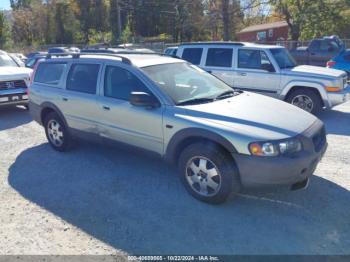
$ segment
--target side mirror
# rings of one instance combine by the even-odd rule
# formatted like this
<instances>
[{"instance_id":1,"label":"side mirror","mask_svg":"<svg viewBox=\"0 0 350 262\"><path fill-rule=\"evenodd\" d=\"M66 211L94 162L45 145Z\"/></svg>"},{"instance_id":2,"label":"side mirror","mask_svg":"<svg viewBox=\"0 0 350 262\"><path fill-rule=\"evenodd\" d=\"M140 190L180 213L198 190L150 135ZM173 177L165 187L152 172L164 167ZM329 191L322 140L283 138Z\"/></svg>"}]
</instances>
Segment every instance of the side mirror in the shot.
<instances>
[{"instance_id":1,"label":"side mirror","mask_svg":"<svg viewBox=\"0 0 350 262\"><path fill-rule=\"evenodd\" d=\"M132 92L130 95L129 100L130 104L134 106L140 107L153 108L159 107L160 105L159 101L152 95L144 92Z\"/></svg>"},{"instance_id":2,"label":"side mirror","mask_svg":"<svg viewBox=\"0 0 350 262\"><path fill-rule=\"evenodd\" d=\"M275 70L272 64L262 64L261 67L261 69L269 72L275 72Z\"/></svg>"}]
</instances>

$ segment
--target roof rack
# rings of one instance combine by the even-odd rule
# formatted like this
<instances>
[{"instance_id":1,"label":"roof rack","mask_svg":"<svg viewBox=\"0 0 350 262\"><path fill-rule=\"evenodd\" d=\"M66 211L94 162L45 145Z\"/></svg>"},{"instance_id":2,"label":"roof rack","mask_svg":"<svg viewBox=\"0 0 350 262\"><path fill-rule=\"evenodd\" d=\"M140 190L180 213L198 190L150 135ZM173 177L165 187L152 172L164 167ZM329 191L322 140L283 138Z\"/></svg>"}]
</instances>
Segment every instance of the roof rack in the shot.
<instances>
[{"instance_id":1,"label":"roof rack","mask_svg":"<svg viewBox=\"0 0 350 262\"><path fill-rule=\"evenodd\" d=\"M186 43L186 42L179 44L182 45L229 45L244 46L244 43L240 42L221 41L210 41L212 42L208 41L210 42L192 42Z\"/></svg>"},{"instance_id":2,"label":"roof rack","mask_svg":"<svg viewBox=\"0 0 350 262\"><path fill-rule=\"evenodd\" d=\"M53 57L61 57L72 56L73 59L78 59L82 56L91 55L97 55L113 57L121 58L123 64L124 63L129 65L133 65L132 64L131 60L123 56L117 54L109 53L50 53L52 54L47 54L46 59L50 59Z\"/></svg>"}]
</instances>

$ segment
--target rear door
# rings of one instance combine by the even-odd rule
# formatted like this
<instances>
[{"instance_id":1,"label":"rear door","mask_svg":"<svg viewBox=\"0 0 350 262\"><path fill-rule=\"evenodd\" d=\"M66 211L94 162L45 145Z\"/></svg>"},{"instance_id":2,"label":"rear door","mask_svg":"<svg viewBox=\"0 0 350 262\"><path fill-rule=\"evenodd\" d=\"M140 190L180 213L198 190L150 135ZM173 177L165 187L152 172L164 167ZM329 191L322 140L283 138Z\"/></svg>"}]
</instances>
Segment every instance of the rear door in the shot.
<instances>
[{"instance_id":1,"label":"rear door","mask_svg":"<svg viewBox=\"0 0 350 262\"><path fill-rule=\"evenodd\" d=\"M66 89L64 93L60 95L59 99L61 100L60 107L61 110L65 116L69 126L74 129L90 133L97 133L97 123L96 125L98 108L96 92L97 94L97 85L100 75L102 64L94 63L85 62L85 61L83 62L76 62L71 64L67 77L66 85Z\"/></svg>"},{"instance_id":2,"label":"rear door","mask_svg":"<svg viewBox=\"0 0 350 262\"><path fill-rule=\"evenodd\" d=\"M234 82L234 87L244 90L255 92L275 97L279 90L280 81L281 77L280 74L269 58L268 53L263 50L255 49L246 49L242 48L238 49L237 60L237 67ZM265 69L269 66L275 71L271 72Z\"/></svg>"},{"instance_id":3,"label":"rear door","mask_svg":"<svg viewBox=\"0 0 350 262\"><path fill-rule=\"evenodd\" d=\"M225 47L209 47L206 52L206 58L204 64L203 69L217 77L232 87L234 86L234 82L233 63L234 59L233 58L233 48Z\"/></svg>"},{"instance_id":4,"label":"rear door","mask_svg":"<svg viewBox=\"0 0 350 262\"><path fill-rule=\"evenodd\" d=\"M99 131L101 136L149 150L161 154L163 153L163 107L155 108L149 108L135 107L129 103L129 95L134 91L152 93L144 82L135 72L131 72L131 70L123 65L107 64L104 70L104 75L102 82L98 104L99 126Z\"/></svg>"}]
</instances>

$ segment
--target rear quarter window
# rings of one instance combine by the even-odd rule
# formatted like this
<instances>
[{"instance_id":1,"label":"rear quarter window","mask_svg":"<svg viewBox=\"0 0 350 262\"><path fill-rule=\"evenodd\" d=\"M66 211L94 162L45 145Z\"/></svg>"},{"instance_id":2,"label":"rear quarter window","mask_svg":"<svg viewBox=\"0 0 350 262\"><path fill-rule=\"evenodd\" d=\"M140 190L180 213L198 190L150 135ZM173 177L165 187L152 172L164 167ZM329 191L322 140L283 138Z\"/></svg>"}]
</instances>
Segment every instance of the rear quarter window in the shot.
<instances>
[{"instance_id":1,"label":"rear quarter window","mask_svg":"<svg viewBox=\"0 0 350 262\"><path fill-rule=\"evenodd\" d=\"M183 59L195 65L199 65L200 63L203 51L203 48L185 48L182 55L182 59Z\"/></svg>"},{"instance_id":2,"label":"rear quarter window","mask_svg":"<svg viewBox=\"0 0 350 262\"><path fill-rule=\"evenodd\" d=\"M58 85L65 70L68 64L64 63L40 63L36 71L34 82L46 84L51 85Z\"/></svg>"}]
</instances>

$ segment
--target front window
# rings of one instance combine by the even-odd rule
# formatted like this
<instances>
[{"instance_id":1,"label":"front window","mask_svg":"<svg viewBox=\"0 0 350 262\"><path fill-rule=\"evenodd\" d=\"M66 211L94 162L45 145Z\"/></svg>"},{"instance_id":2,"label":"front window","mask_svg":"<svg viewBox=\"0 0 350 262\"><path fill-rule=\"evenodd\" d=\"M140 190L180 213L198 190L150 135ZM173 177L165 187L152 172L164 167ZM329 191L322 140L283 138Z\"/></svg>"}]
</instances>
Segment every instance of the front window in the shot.
<instances>
[{"instance_id":1,"label":"front window","mask_svg":"<svg viewBox=\"0 0 350 262\"><path fill-rule=\"evenodd\" d=\"M280 69L293 68L298 65L294 59L289 52L289 51L284 48L275 48L270 50L273 56L278 64L280 68Z\"/></svg>"},{"instance_id":2,"label":"front window","mask_svg":"<svg viewBox=\"0 0 350 262\"><path fill-rule=\"evenodd\" d=\"M220 80L208 73L193 65L186 63L173 63L171 64L167 64L151 66L143 68L143 70L167 95L171 97L175 104L182 104L187 101L201 101L205 99L213 100L222 94L228 92L233 92L232 88Z\"/></svg>"},{"instance_id":3,"label":"front window","mask_svg":"<svg viewBox=\"0 0 350 262\"><path fill-rule=\"evenodd\" d=\"M8 55L4 53L2 54L0 54L0 67L10 66L15 67L19 67L19 65Z\"/></svg>"}]
</instances>

